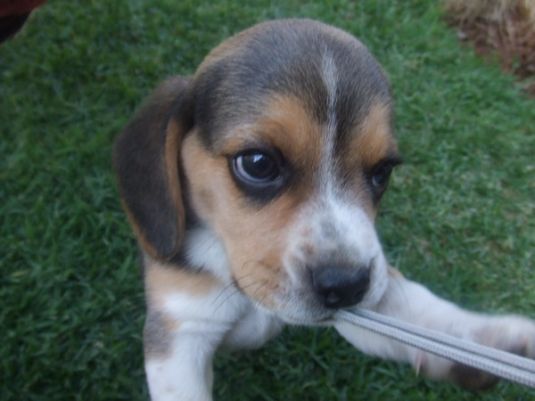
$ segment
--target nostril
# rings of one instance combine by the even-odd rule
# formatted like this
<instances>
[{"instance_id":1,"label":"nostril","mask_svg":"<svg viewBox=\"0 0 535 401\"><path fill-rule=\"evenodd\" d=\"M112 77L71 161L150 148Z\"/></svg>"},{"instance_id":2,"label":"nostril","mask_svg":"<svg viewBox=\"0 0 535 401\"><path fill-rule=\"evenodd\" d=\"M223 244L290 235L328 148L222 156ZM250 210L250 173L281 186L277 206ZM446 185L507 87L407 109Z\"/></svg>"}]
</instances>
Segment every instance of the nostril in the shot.
<instances>
[{"instance_id":1,"label":"nostril","mask_svg":"<svg viewBox=\"0 0 535 401\"><path fill-rule=\"evenodd\" d=\"M337 292L328 290L325 294L324 297L325 304L330 305L336 305L340 303L342 301L340 296Z\"/></svg>"},{"instance_id":2,"label":"nostril","mask_svg":"<svg viewBox=\"0 0 535 401\"><path fill-rule=\"evenodd\" d=\"M368 268L329 267L327 268L315 268L312 274L312 283L315 290L323 304L329 308L340 308L357 304L364 296L369 287L370 273Z\"/></svg>"}]
</instances>

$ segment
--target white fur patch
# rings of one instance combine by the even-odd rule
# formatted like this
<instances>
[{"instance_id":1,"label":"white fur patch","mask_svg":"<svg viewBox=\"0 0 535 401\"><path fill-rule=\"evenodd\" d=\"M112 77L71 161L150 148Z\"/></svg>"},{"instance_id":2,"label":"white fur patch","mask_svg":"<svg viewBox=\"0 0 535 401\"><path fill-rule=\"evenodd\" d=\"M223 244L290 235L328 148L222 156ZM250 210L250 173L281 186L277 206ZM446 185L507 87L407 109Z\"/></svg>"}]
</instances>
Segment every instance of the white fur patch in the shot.
<instances>
[{"instance_id":1,"label":"white fur patch","mask_svg":"<svg viewBox=\"0 0 535 401\"><path fill-rule=\"evenodd\" d=\"M328 112L328 135L334 136L337 122L336 107L336 94L338 82L337 81L337 68L334 59L331 54L326 51L322 57L322 76L327 92L328 100L327 98Z\"/></svg>"},{"instance_id":2,"label":"white fur patch","mask_svg":"<svg viewBox=\"0 0 535 401\"><path fill-rule=\"evenodd\" d=\"M230 268L227 255L223 245L221 241L211 229L204 227L200 227L187 232L185 238L185 243L186 255L189 263L193 266L197 266L205 270L210 272L224 283L229 283L232 279Z\"/></svg>"},{"instance_id":3,"label":"white fur patch","mask_svg":"<svg viewBox=\"0 0 535 401\"><path fill-rule=\"evenodd\" d=\"M368 216L356 202L350 203L341 196L336 196L331 187L325 189L320 199L311 203L303 212L296 226L295 234L291 236L292 240L288 249L286 260L296 259L302 263L308 263L302 252L303 241L314 244L315 252L320 255L332 255L344 253L348 263L353 263L357 267L371 267L370 288L359 305L369 307L377 303L383 295L388 282L387 273L387 263L373 223ZM301 268L290 262L288 266L288 275L296 286L302 281L302 276L292 270ZM306 229L311 233L305 239L299 234Z\"/></svg>"},{"instance_id":4,"label":"white fur patch","mask_svg":"<svg viewBox=\"0 0 535 401\"><path fill-rule=\"evenodd\" d=\"M177 335L173 341L171 354L167 358L145 359L145 369L149 386L150 396L153 401L211 401L211 397L213 380L212 365L213 354L218 346L221 336L213 331L200 331L195 334L185 334Z\"/></svg>"},{"instance_id":5,"label":"white fur patch","mask_svg":"<svg viewBox=\"0 0 535 401\"><path fill-rule=\"evenodd\" d=\"M334 59L330 53L325 50L322 56L322 77L327 93L327 123L324 129L324 134L325 142L322 151L322 159L320 171L320 176L323 183L328 185L331 181L333 175L332 170L334 162L334 157L333 157L337 123L336 107L337 75L337 68Z\"/></svg>"}]
</instances>

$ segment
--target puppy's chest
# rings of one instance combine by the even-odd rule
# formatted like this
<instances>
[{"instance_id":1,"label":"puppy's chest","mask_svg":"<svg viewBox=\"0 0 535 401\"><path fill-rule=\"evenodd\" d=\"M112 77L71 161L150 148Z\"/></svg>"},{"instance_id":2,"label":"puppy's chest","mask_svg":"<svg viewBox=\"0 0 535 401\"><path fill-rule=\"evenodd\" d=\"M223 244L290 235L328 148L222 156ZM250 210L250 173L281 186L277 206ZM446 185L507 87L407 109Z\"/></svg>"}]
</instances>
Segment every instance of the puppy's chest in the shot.
<instances>
[{"instance_id":1,"label":"puppy's chest","mask_svg":"<svg viewBox=\"0 0 535 401\"><path fill-rule=\"evenodd\" d=\"M281 320L265 310L258 307L235 286L224 247L211 230L205 229L198 229L188 232L185 243L187 262L198 269L169 268L153 260L146 259L145 272L147 302L149 310L165 316L180 333L195 332L210 326L210 331L217 336L222 344L231 348L257 348L280 332L283 325Z\"/></svg>"},{"instance_id":2,"label":"puppy's chest","mask_svg":"<svg viewBox=\"0 0 535 401\"><path fill-rule=\"evenodd\" d=\"M156 303L149 301L149 308L163 315L178 328L178 334L196 333L208 330L216 337L215 341L229 348L248 349L260 347L267 341L279 333L283 326L282 321L272 314L261 309L255 305L232 285L214 286L210 291L201 296L189 294L179 290L168 292Z\"/></svg>"},{"instance_id":3,"label":"puppy's chest","mask_svg":"<svg viewBox=\"0 0 535 401\"><path fill-rule=\"evenodd\" d=\"M280 319L260 309L251 303L244 314L237 320L232 328L225 336L222 344L230 348L247 349L251 349L258 348L281 332L284 325Z\"/></svg>"}]
</instances>

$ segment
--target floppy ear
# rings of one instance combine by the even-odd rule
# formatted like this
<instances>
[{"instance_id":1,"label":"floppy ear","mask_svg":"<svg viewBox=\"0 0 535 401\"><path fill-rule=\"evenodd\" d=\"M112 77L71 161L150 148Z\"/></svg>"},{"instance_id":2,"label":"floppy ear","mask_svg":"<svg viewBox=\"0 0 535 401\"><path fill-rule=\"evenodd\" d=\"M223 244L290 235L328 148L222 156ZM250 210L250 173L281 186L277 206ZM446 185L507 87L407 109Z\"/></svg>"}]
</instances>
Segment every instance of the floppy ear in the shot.
<instances>
[{"instance_id":1,"label":"floppy ear","mask_svg":"<svg viewBox=\"0 0 535 401\"><path fill-rule=\"evenodd\" d=\"M182 138L191 127L191 112L188 100L188 80L175 76L159 86L131 120L116 141L114 147L113 162L117 177L122 202L141 247L152 257L162 260L169 260L178 253L183 235L185 223L185 210L182 196L179 169L179 151Z\"/></svg>"}]
</instances>

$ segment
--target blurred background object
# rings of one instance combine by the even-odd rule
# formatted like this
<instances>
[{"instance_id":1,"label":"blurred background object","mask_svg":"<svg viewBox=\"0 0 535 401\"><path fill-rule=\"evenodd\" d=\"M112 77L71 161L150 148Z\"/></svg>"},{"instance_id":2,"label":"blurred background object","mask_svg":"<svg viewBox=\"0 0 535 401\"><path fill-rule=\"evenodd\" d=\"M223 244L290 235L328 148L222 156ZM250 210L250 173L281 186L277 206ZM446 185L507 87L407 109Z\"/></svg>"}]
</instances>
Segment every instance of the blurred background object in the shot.
<instances>
[{"instance_id":1,"label":"blurred background object","mask_svg":"<svg viewBox=\"0 0 535 401\"><path fill-rule=\"evenodd\" d=\"M489 55L497 55L503 69L514 74L523 80L523 87L530 95L535 95L535 0L443 0L448 21L458 29L458 33L461 40L467 40L473 43L478 54Z\"/></svg>"},{"instance_id":2,"label":"blurred background object","mask_svg":"<svg viewBox=\"0 0 535 401\"><path fill-rule=\"evenodd\" d=\"M24 24L33 10L47 1L45 0L0 0L0 43L12 36L21 29Z\"/></svg>"}]
</instances>

